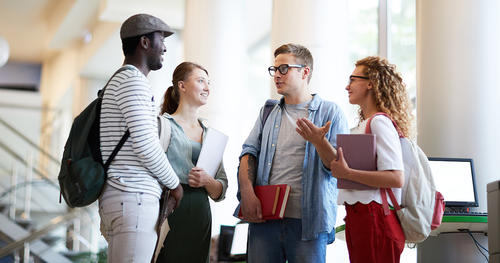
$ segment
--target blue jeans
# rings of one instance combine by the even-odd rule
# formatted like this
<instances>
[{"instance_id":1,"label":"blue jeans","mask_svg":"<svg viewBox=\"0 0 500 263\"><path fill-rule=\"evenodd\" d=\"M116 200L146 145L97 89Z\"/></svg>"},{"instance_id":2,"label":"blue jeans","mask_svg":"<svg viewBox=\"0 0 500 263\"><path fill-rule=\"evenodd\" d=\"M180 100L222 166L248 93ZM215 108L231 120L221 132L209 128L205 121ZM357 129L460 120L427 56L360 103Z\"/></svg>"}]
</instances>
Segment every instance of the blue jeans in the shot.
<instances>
[{"instance_id":1,"label":"blue jeans","mask_svg":"<svg viewBox=\"0 0 500 263\"><path fill-rule=\"evenodd\" d=\"M132 262L136 263L140 262L147 263L151 262L157 239L156 225L158 220L159 210L159 201L157 197L149 194L126 192L117 189L108 185L106 185L99 200L99 212L101 219L101 231L108 243L108 252L107 257L109 263L122 262Z\"/></svg>"},{"instance_id":2,"label":"blue jeans","mask_svg":"<svg viewBox=\"0 0 500 263\"><path fill-rule=\"evenodd\" d=\"M321 233L317 239L305 241L301 239L302 233L302 220L298 219L286 218L282 220L272 220L262 223L251 223L249 226L248 251L248 263L276 263L288 261L290 263L310 263L308 262L320 263L325 262L326 256L326 247L328 238L327 233Z\"/></svg>"}]
</instances>

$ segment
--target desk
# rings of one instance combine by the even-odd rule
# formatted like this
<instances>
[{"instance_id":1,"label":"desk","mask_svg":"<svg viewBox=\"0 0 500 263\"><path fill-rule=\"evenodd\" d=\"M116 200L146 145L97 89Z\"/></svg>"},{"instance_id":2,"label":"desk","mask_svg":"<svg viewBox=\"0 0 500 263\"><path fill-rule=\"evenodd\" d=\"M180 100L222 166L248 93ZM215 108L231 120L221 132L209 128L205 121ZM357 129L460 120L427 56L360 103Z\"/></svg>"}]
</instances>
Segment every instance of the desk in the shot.
<instances>
[{"instance_id":1,"label":"desk","mask_svg":"<svg viewBox=\"0 0 500 263\"><path fill-rule=\"evenodd\" d=\"M440 227L430 232L430 236L437 236L442 233L457 232L461 232L457 229L468 229L472 232L476 232L487 233L488 228L487 221L487 216L444 216ZM336 238L340 239L345 241L345 224L336 227Z\"/></svg>"},{"instance_id":2,"label":"desk","mask_svg":"<svg viewBox=\"0 0 500 263\"><path fill-rule=\"evenodd\" d=\"M487 229L487 216L444 216L441 226L431 232L431 236L423 242L417 245L417 262L421 263L432 262L468 263L473 262L485 262L485 258L476 247L472 239L467 233L459 232L458 229L469 229L476 240L484 247L488 247L488 239L486 235Z\"/></svg>"},{"instance_id":3,"label":"desk","mask_svg":"<svg viewBox=\"0 0 500 263\"><path fill-rule=\"evenodd\" d=\"M486 262L483 256L477 249L472 239L467 233L459 232L458 229L469 229L476 240L484 247L488 247L488 239L486 235L488 229L486 216L444 216L440 227L432 231L430 236L423 242L417 245L417 262L422 263L434 262L445 263L447 262L454 263ZM336 239L345 240L345 225L336 226Z\"/></svg>"},{"instance_id":4,"label":"desk","mask_svg":"<svg viewBox=\"0 0 500 263\"><path fill-rule=\"evenodd\" d=\"M444 216L442 222L441 226L431 232L430 236L437 236L442 233L453 232L461 232L457 229L468 229L472 232L478 232L487 233L488 229L487 220L487 216Z\"/></svg>"},{"instance_id":5,"label":"desk","mask_svg":"<svg viewBox=\"0 0 500 263\"><path fill-rule=\"evenodd\" d=\"M338 226L335 228L335 238L336 240L339 239L343 241L346 241L345 232L345 224Z\"/></svg>"}]
</instances>

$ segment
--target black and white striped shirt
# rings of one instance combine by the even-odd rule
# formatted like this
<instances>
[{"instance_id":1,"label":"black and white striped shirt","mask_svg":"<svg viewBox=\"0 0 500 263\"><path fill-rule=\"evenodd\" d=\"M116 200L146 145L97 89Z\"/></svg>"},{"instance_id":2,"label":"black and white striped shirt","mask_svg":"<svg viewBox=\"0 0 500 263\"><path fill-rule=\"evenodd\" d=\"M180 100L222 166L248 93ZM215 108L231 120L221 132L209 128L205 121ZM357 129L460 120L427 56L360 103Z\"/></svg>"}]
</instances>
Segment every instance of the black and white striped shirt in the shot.
<instances>
[{"instance_id":1,"label":"black and white striped shirt","mask_svg":"<svg viewBox=\"0 0 500 263\"><path fill-rule=\"evenodd\" d=\"M128 128L130 132L130 136L111 163L107 173L108 177L107 183L121 190L129 192L141 192L153 194L160 197L163 185L171 189L178 187L179 181L160 145L157 130L157 120L155 106L149 80L135 67L131 65L126 65L127 69L122 71L114 76L107 86L103 98L100 119L100 135L102 156L105 163Z\"/></svg>"}]
</instances>

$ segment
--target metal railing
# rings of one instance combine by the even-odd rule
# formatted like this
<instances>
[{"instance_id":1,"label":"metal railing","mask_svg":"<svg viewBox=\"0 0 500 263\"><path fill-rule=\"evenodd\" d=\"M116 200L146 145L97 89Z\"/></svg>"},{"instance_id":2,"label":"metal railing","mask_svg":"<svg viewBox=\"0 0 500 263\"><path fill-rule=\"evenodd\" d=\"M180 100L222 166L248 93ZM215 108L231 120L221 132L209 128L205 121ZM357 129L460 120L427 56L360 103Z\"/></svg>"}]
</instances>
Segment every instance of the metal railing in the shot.
<instances>
[{"instance_id":1,"label":"metal railing","mask_svg":"<svg viewBox=\"0 0 500 263\"><path fill-rule=\"evenodd\" d=\"M4 149L9 155L19 162L24 165L29 165L29 162L24 158L17 153L10 147L8 146L0 140L0 148ZM34 173L35 173L48 183L53 186L59 189L59 187L58 183L43 172L36 168L37 167L32 167Z\"/></svg>"},{"instance_id":2,"label":"metal railing","mask_svg":"<svg viewBox=\"0 0 500 263\"><path fill-rule=\"evenodd\" d=\"M58 166L60 165L60 161L52 155L43 149L29 138L15 128L10 124L1 118L0 119L0 124L1 124L9 130L20 138L31 146L39 153L47 157Z\"/></svg>"},{"instance_id":3,"label":"metal railing","mask_svg":"<svg viewBox=\"0 0 500 263\"><path fill-rule=\"evenodd\" d=\"M73 212L62 215L52 219L48 224L37 230L31 233L27 236L11 243L1 248L0 249L0 258L12 253L14 251L16 251L23 247L27 244L33 241L37 240L46 235L51 231L72 220L78 216L78 212L74 211Z\"/></svg>"},{"instance_id":4,"label":"metal railing","mask_svg":"<svg viewBox=\"0 0 500 263\"><path fill-rule=\"evenodd\" d=\"M59 185L54 175L50 174L49 169L41 169L34 164L33 157L35 155L39 157L43 156L56 170L60 165L60 161L6 121L0 118L0 126L5 127L11 134L20 139L27 144L26 146L32 149L31 153L28 158L24 158L12 148L12 141L9 145L0 139L0 148L8 155L12 162L17 162L17 164L13 164L12 169L10 186L2 192L0 192L0 199L9 194L9 208L8 217L2 218L16 224L16 191L24 187L25 191L25 199L24 204L25 210L22 215L29 219L30 214L32 186L47 185L55 190L59 191ZM19 249L24 247L25 256L31 253L40 257L37 249L44 245L40 238L62 225L76 224L78 226L80 211L84 212L90 219L91 224L94 224L90 210L86 209L72 209L68 211L64 209L61 215L54 218L47 224L35 231L28 233L23 238L11 238L12 242L0 249L0 258L11 253L17 254ZM80 234L77 226L67 238L73 237L73 251L79 251L79 243L92 250L93 245ZM16 168L19 164L25 167L26 175L26 180L23 182L18 182L18 169ZM40 178L40 180L33 180L30 174L34 174ZM0 229L4 234L9 229ZM34 199L34 205L38 201ZM64 203L59 205L66 207ZM39 208L44 204L38 204ZM49 252L43 252L44 255ZM56 257L58 255L51 255Z\"/></svg>"}]
</instances>

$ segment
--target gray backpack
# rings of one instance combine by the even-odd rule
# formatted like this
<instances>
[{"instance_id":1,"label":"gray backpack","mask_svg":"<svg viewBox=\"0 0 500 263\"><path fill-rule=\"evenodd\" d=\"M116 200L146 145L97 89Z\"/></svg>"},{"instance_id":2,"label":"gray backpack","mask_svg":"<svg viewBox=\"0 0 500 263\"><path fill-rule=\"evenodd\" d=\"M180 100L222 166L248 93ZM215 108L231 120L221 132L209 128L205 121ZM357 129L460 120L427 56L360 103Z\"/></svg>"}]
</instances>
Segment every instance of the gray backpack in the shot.
<instances>
[{"instance_id":1,"label":"gray backpack","mask_svg":"<svg viewBox=\"0 0 500 263\"><path fill-rule=\"evenodd\" d=\"M406 242L411 243L419 243L425 240L433 229L437 228L441 223L445 207L443 195L436 189L428 159L425 154L416 143L402 136L396 124L389 115L382 113L376 113L367 122L365 133L371 133L370 123L373 118L378 115L383 115L390 118L400 135L400 139L404 166L405 182L402 191L402 197L401 204L399 204L390 188L381 188L381 194L385 215L389 214L389 208L387 200L387 194L388 194L395 208L404 233Z\"/></svg>"}]
</instances>

